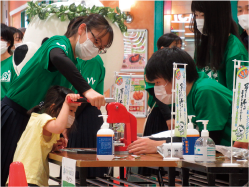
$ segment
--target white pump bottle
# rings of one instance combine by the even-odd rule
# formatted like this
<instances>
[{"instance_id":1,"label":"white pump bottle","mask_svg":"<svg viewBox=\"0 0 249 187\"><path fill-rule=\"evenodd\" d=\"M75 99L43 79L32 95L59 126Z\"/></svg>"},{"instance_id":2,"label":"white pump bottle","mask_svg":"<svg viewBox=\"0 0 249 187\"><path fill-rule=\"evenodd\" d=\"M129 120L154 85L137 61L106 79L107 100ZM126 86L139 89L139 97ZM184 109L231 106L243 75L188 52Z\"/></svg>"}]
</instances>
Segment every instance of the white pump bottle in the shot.
<instances>
[{"instance_id":1,"label":"white pump bottle","mask_svg":"<svg viewBox=\"0 0 249 187\"><path fill-rule=\"evenodd\" d=\"M196 117L193 115L188 115L189 123L188 122L187 136L182 138L182 143L183 149L182 147L183 153L183 157L185 160L194 161L194 148L196 140L199 138L199 131L195 129L194 130L194 126L192 122L192 117Z\"/></svg>"},{"instance_id":2,"label":"white pump bottle","mask_svg":"<svg viewBox=\"0 0 249 187\"><path fill-rule=\"evenodd\" d=\"M209 133L207 129L207 125L209 121L210 120L199 120L195 122L202 122L204 127L204 128L201 133L201 137L196 140L195 147L195 161L198 162L214 162L215 160L216 153L215 150L215 144L213 140L209 137Z\"/></svg>"},{"instance_id":3,"label":"white pump bottle","mask_svg":"<svg viewBox=\"0 0 249 187\"><path fill-rule=\"evenodd\" d=\"M114 146L113 142L114 132L113 130L109 129L109 123L107 123L107 119L108 115L99 115L99 117L103 116L104 123L103 124L101 127L101 128L97 133L97 158L100 160L112 160L114 157Z\"/></svg>"}]
</instances>

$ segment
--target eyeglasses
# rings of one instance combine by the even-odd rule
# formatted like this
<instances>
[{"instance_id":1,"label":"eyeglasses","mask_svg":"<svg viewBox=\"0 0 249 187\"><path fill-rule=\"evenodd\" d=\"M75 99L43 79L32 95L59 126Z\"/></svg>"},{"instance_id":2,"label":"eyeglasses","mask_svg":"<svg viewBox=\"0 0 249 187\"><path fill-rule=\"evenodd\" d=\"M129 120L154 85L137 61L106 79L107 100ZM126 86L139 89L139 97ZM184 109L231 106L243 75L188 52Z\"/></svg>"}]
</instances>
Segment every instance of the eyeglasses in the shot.
<instances>
[{"instance_id":1,"label":"eyeglasses","mask_svg":"<svg viewBox=\"0 0 249 187\"><path fill-rule=\"evenodd\" d=\"M98 48L99 48L99 52L98 50L99 54L105 54L107 51L107 49L103 48L102 50L102 47L98 47L98 45L97 46L93 44L93 47ZM95 42L95 44L98 44L98 39L97 39L90 29L89 30L94 38ZM99 46L102 46L102 42L100 38L99 40L101 45Z\"/></svg>"}]
</instances>

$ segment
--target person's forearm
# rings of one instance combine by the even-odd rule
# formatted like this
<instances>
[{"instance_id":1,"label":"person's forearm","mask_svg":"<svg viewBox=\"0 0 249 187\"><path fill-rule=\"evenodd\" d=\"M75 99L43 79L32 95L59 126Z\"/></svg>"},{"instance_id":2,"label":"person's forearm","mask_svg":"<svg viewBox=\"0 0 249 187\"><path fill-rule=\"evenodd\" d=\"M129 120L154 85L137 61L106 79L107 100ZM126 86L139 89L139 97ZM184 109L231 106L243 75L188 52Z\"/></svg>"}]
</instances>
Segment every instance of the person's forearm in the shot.
<instances>
[{"instance_id":1,"label":"person's forearm","mask_svg":"<svg viewBox=\"0 0 249 187\"><path fill-rule=\"evenodd\" d=\"M50 51L50 64L51 62L53 67L54 66L74 87L78 92L80 94L82 94L92 88L82 76L79 71L76 67L74 63L68 58L63 50L59 48L55 48Z\"/></svg>"},{"instance_id":2,"label":"person's forearm","mask_svg":"<svg viewBox=\"0 0 249 187\"><path fill-rule=\"evenodd\" d=\"M57 118L55 119L57 120L53 120L47 123L47 125L45 125L44 129L51 133L58 134L62 133L65 128L66 130L66 127L68 119L69 112L69 108L68 104L67 104L64 102L59 114Z\"/></svg>"}]
</instances>

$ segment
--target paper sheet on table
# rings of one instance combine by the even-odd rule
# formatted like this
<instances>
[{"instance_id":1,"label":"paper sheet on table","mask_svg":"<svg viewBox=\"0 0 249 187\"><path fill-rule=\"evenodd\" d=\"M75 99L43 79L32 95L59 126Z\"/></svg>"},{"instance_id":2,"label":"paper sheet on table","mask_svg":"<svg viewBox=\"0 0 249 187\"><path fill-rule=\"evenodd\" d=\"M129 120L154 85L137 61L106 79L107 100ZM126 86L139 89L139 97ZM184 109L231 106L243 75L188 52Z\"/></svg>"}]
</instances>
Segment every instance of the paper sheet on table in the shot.
<instances>
[{"instance_id":1,"label":"paper sheet on table","mask_svg":"<svg viewBox=\"0 0 249 187\"><path fill-rule=\"evenodd\" d=\"M171 130L166 130L168 131L163 131L159 133L153 134L152 133L151 137L159 138L162 138L171 137ZM174 137L174 130L172 130L172 137Z\"/></svg>"}]
</instances>

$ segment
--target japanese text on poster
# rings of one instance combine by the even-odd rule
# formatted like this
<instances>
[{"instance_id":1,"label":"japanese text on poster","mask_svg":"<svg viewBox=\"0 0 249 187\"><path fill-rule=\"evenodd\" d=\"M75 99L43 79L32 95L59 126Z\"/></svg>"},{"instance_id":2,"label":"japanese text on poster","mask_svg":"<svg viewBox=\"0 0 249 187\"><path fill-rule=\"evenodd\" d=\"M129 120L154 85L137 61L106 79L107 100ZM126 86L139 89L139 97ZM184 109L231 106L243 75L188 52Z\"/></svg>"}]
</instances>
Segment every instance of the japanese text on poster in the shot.
<instances>
[{"instance_id":1,"label":"japanese text on poster","mask_svg":"<svg viewBox=\"0 0 249 187\"><path fill-rule=\"evenodd\" d=\"M249 131L249 88L248 66L242 66L237 70L236 81L236 87L235 96L233 102L233 107L232 128L232 140L235 141L244 142L248 142L249 140L248 135L249 135L248 131Z\"/></svg>"},{"instance_id":2,"label":"japanese text on poster","mask_svg":"<svg viewBox=\"0 0 249 187\"><path fill-rule=\"evenodd\" d=\"M176 113L175 120L175 136L182 137L186 137L187 131L187 113L186 94L186 73L184 68L177 68L175 72L175 109Z\"/></svg>"},{"instance_id":3,"label":"japanese text on poster","mask_svg":"<svg viewBox=\"0 0 249 187\"><path fill-rule=\"evenodd\" d=\"M145 86L144 77L139 75L133 75L131 76L119 76L116 78L114 92L114 97L117 102L119 102L125 106L128 112L129 112L137 117L144 117L146 116L147 100L147 95L145 90Z\"/></svg>"}]
</instances>

